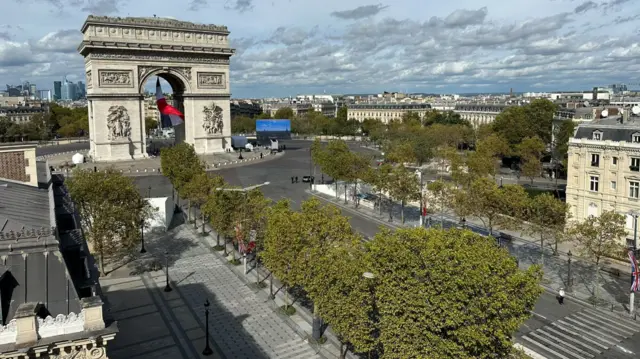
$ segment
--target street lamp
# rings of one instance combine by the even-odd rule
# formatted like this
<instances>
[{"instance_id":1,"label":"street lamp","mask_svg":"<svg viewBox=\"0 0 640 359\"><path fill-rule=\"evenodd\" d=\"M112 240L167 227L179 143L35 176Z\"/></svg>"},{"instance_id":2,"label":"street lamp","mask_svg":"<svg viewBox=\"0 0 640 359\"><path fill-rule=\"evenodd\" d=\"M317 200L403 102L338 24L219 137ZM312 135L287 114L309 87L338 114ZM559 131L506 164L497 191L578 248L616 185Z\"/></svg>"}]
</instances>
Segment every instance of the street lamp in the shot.
<instances>
[{"instance_id":1,"label":"street lamp","mask_svg":"<svg viewBox=\"0 0 640 359\"><path fill-rule=\"evenodd\" d=\"M209 309L210 303L208 299L207 299L204 304L205 310L205 330L206 334L205 337L206 345L202 353L202 355L207 356L209 356L213 354L213 352L210 346L209 333Z\"/></svg>"},{"instance_id":2,"label":"street lamp","mask_svg":"<svg viewBox=\"0 0 640 359\"><path fill-rule=\"evenodd\" d=\"M166 284L164 290L164 292L170 292L173 290L172 289L169 282L169 269L168 252L166 249L164 253L165 255L165 266Z\"/></svg>"},{"instance_id":3,"label":"street lamp","mask_svg":"<svg viewBox=\"0 0 640 359\"><path fill-rule=\"evenodd\" d=\"M148 197L146 198L151 198L151 186L149 186L148 189Z\"/></svg>"},{"instance_id":4,"label":"street lamp","mask_svg":"<svg viewBox=\"0 0 640 359\"><path fill-rule=\"evenodd\" d=\"M145 247L144 236L144 230L145 220L143 219L142 218L140 222L141 232L141 248L140 253L146 253L147 251Z\"/></svg>"},{"instance_id":5,"label":"street lamp","mask_svg":"<svg viewBox=\"0 0 640 359\"><path fill-rule=\"evenodd\" d=\"M572 286L573 282L572 275L572 265L571 267L572 261L572 252L569 250L568 254L567 252L568 260L568 276L567 291L570 292L572 291Z\"/></svg>"}]
</instances>

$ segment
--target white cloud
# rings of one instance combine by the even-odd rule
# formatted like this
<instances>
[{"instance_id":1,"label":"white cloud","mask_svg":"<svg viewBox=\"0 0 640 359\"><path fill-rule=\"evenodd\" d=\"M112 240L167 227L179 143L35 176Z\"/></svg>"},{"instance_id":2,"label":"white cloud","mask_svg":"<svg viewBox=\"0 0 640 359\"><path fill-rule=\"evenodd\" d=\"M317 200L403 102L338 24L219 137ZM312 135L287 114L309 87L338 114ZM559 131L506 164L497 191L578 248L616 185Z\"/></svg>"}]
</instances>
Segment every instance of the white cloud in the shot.
<instances>
[{"instance_id":1,"label":"white cloud","mask_svg":"<svg viewBox=\"0 0 640 359\"><path fill-rule=\"evenodd\" d=\"M185 1L182 5L166 0L25 0L40 5L29 7L31 26L19 29L24 7L12 2L0 15L0 51L0 76L6 84L28 79L42 88L49 88L64 75L83 76L83 58L76 52L82 36L79 31L89 10L114 16L153 16L153 9L166 9L161 12L178 19L202 23L217 23L227 25L231 32L230 44L238 50L232 60L231 87L235 96L292 95L299 92L367 92L410 89L421 91L507 90L512 87L522 90L568 85L573 89L604 85L618 81L632 81L639 68L638 24L633 21L633 14L640 14L640 2L620 0L567 1L527 0L509 3L499 0L448 2L426 6L420 0L395 0L391 2L361 2L354 6L338 0L324 0L322 4L284 0L257 1L241 0L210 1L206 0Z\"/></svg>"}]
</instances>

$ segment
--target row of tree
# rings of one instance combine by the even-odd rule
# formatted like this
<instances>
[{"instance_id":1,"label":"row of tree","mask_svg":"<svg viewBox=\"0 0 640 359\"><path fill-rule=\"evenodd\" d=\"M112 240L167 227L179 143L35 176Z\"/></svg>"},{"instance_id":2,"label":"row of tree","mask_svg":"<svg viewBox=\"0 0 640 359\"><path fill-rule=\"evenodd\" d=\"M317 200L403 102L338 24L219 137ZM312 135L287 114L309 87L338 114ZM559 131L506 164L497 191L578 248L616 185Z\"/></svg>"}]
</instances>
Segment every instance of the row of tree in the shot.
<instances>
[{"instance_id":1,"label":"row of tree","mask_svg":"<svg viewBox=\"0 0 640 359\"><path fill-rule=\"evenodd\" d=\"M188 208L199 206L202 215L223 239L231 238L238 249L246 248L252 240L259 261L280 280L287 295L293 287L302 288L314 305L314 316L329 324L343 343L343 358L347 349L360 353L367 353L392 358L420 357L485 358L508 355L512 350L512 335L527 318L541 290L539 284L541 273L537 266L521 272L512 258L492 241L467 231L449 231L416 229L380 232L371 242L364 244L362 237L351 228L349 220L334 206L321 204L316 198L305 201L297 212L286 199L271 205L257 189L246 192L228 185L219 177L206 175L191 145L181 144L161 151L162 169L180 195L190 202ZM370 164L337 141L332 153L345 161L356 160L365 168ZM292 304L287 298L284 311ZM490 265L486 265L486 258L492 258ZM217 248L226 251L226 244Z\"/></svg>"},{"instance_id":2,"label":"row of tree","mask_svg":"<svg viewBox=\"0 0 640 359\"><path fill-rule=\"evenodd\" d=\"M8 119L0 119L0 136L10 139L27 140L49 140L58 137L76 137L87 136L89 133L89 128L87 107L71 108L63 107L51 102L47 112L34 115L28 122L14 122Z\"/></svg>"}]
</instances>

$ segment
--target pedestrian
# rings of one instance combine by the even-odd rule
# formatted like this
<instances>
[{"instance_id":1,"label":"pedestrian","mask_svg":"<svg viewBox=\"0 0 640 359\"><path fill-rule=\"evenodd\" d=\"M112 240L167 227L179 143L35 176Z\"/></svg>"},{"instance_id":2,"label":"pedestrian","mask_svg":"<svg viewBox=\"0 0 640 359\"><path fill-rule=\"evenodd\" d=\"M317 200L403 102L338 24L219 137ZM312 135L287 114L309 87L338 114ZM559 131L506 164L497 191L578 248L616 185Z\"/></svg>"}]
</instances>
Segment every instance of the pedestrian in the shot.
<instances>
[{"instance_id":1,"label":"pedestrian","mask_svg":"<svg viewBox=\"0 0 640 359\"><path fill-rule=\"evenodd\" d=\"M563 287L562 289L561 287L558 293L558 301L560 305L562 305L564 304L564 300L565 294Z\"/></svg>"},{"instance_id":2,"label":"pedestrian","mask_svg":"<svg viewBox=\"0 0 640 359\"><path fill-rule=\"evenodd\" d=\"M294 178L292 175L291 180L292 185L294 182Z\"/></svg>"},{"instance_id":3,"label":"pedestrian","mask_svg":"<svg viewBox=\"0 0 640 359\"><path fill-rule=\"evenodd\" d=\"M298 176L295 177L295 182L298 183Z\"/></svg>"},{"instance_id":4,"label":"pedestrian","mask_svg":"<svg viewBox=\"0 0 640 359\"><path fill-rule=\"evenodd\" d=\"M263 159L263 154L261 151L260 155L260 159Z\"/></svg>"}]
</instances>

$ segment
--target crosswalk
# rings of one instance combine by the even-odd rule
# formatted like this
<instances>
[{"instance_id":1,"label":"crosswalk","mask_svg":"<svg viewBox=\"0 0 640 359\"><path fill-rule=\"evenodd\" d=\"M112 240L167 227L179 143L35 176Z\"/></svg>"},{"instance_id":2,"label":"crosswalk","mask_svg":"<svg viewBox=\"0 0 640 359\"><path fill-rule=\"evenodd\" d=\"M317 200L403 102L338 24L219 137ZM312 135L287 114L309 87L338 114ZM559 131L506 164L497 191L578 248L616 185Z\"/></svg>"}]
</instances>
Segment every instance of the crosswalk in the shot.
<instances>
[{"instance_id":1,"label":"crosswalk","mask_svg":"<svg viewBox=\"0 0 640 359\"><path fill-rule=\"evenodd\" d=\"M526 334L519 339L520 344L548 359L584 359L600 357L602 353L615 346L640 331L640 323L632 320L619 317L610 317L603 313L592 309L586 309L555 321L545 326Z\"/></svg>"}]
</instances>

